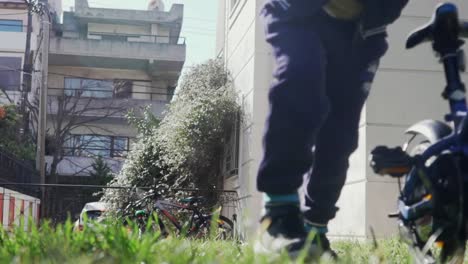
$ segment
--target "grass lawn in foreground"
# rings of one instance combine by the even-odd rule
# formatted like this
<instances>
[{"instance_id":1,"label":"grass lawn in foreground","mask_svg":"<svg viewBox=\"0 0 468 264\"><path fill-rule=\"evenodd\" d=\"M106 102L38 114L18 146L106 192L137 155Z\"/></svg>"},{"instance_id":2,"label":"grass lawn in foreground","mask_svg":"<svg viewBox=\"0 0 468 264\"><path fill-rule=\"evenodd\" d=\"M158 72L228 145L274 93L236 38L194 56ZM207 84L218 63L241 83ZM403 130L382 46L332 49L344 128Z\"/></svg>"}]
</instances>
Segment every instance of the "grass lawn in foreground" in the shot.
<instances>
[{"instance_id":1,"label":"grass lawn in foreground","mask_svg":"<svg viewBox=\"0 0 468 264\"><path fill-rule=\"evenodd\" d=\"M249 243L242 244L231 241L207 240L195 240L175 238L160 239L157 235L148 233L140 237L136 229L132 231L118 224L98 225L92 228L86 228L81 232L74 232L72 223L68 222L53 228L47 225L25 231L21 228L16 228L11 231L0 230L0 263L139 263L168 263L172 264L193 263L224 263L228 264L257 263L292 263L285 255L275 259L267 255L256 255ZM355 241L342 241L334 243L333 247L340 256L340 263L412 263L408 251L407 246L394 239L380 241L377 249L370 243L362 243Z\"/></svg>"}]
</instances>

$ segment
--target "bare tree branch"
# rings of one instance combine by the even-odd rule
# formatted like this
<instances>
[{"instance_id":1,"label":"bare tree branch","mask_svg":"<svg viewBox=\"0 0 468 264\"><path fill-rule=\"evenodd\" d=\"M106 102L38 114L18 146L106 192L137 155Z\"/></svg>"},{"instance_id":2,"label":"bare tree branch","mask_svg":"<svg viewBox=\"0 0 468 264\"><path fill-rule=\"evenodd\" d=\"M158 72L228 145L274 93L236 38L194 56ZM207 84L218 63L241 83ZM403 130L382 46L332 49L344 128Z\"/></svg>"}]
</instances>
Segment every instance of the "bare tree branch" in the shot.
<instances>
[{"instance_id":1,"label":"bare tree branch","mask_svg":"<svg viewBox=\"0 0 468 264\"><path fill-rule=\"evenodd\" d=\"M9 102L9 103L13 104L14 102L13 98L12 100L11 98L8 94L4 87L0 87L0 89L2 92L6 97Z\"/></svg>"},{"instance_id":2,"label":"bare tree branch","mask_svg":"<svg viewBox=\"0 0 468 264\"><path fill-rule=\"evenodd\" d=\"M81 126L90 130L92 134L97 134L97 133L94 129L102 130L103 131L111 135L116 135L115 131L101 127L96 125L86 124L85 126ZM74 127L72 128L76 128L78 127Z\"/></svg>"},{"instance_id":3,"label":"bare tree branch","mask_svg":"<svg viewBox=\"0 0 468 264\"><path fill-rule=\"evenodd\" d=\"M69 162L75 166L80 168L80 170L70 175L71 176L78 176L83 172L87 170L93 166L91 165L83 167L79 164L78 164L71 159L67 158L62 159L65 160Z\"/></svg>"},{"instance_id":4,"label":"bare tree branch","mask_svg":"<svg viewBox=\"0 0 468 264\"><path fill-rule=\"evenodd\" d=\"M122 117L128 111L129 105L126 100L110 98L109 99L88 97L83 96L84 91L76 91L71 94L64 93L60 95L49 97L49 102L50 119L53 129L53 133L51 134L52 154L53 158L50 172L53 176L57 174L57 168L59 163L67 157L64 157L66 147L65 143L74 130L82 128L88 130L93 134L99 135L96 130L100 130L106 133L113 135L114 131L102 127L95 124L96 123L110 117ZM96 143L96 139L90 138L80 138L79 142L73 142L73 149L85 149L91 145ZM87 169L83 168L77 173L81 173ZM69 158L68 160L73 163ZM79 166L79 164L74 165Z\"/></svg>"}]
</instances>

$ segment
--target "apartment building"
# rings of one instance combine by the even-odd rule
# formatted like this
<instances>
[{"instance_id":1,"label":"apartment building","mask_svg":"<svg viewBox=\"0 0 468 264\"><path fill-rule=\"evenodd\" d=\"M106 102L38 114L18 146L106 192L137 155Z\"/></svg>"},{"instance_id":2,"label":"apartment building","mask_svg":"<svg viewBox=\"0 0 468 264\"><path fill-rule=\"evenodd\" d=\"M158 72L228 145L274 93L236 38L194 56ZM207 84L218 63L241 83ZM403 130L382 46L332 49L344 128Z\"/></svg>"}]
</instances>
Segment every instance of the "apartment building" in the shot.
<instances>
[{"instance_id":1,"label":"apartment building","mask_svg":"<svg viewBox=\"0 0 468 264\"><path fill-rule=\"evenodd\" d=\"M0 103L20 103L21 97L21 92L23 85L23 69L27 36L28 20L28 9L24 0L0 0L0 36L2 40L0 44L0 88L2 91L0 98ZM33 13L32 20L31 48L30 46L31 61L29 63L34 64L35 70L40 70L37 57L38 37L40 34L40 17ZM61 12L61 0L42 0L41 2L48 6L54 20L58 20ZM27 86L37 87L38 83L33 81L32 84L24 84Z\"/></svg>"},{"instance_id":2,"label":"apartment building","mask_svg":"<svg viewBox=\"0 0 468 264\"><path fill-rule=\"evenodd\" d=\"M23 67L26 43L26 34L28 22L27 7L23 0L4 0L0 2L0 36L2 40L0 47L0 88L2 92L0 99L1 103L18 103L21 97L22 79L22 74L21 69ZM31 41L32 44L31 50L36 50L36 46L37 29Z\"/></svg>"},{"instance_id":3,"label":"apartment building","mask_svg":"<svg viewBox=\"0 0 468 264\"><path fill-rule=\"evenodd\" d=\"M53 134L57 127L57 122L62 119L69 124L73 124L64 143L65 157L58 165L56 172L60 175L86 176L96 156L102 156L116 173L119 169L130 148L132 139L136 137L137 131L128 124L125 114L132 109L140 109L149 105L153 114L160 117L171 99L184 63L186 50L185 41L180 35L183 17L183 5L174 4L167 12L160 1L149 1L149 10L127 10L90 7L87 0L75 0L74 11L64 11L63 22L60 30L53 32L50 41L48 81L48 121L49 133ZM47 160L49 167L53 162L53 157L49 156ZM64 112L68 117L63 117Z\"/></svg>"},{"instance_id":4,"label":"apartment building","mask_svg":"<svg viewBox=\"0 0 468 264\"><path fill-rule=\"evenodd\" d=\"M403 134L410 124L423 119L443 119L443 115L448 111L447 104L440 96L444 86L444 73L434 57L428 43L414 50L406 51L404 45L407 34L429 20L439 0L410 1L400 20L389 28L390 49L382 61L368 101L363 111L359 131L359 147L351 157L347 181L338 204L341 209L330 225L330 234L337 237L367 238L371 236L370 228L373 228L378 236L396 234L396 221L387 218L387 213L396 211L396 200L398 193L397 183L392 179L376 176L368 166L368 156L373 147L380 144L399 145L406 139ZM217 54L225 60L227 67L233 75L234 83L240 94L240 100L245 116L240 127L238 140L239 151L236 174L225 174L225 188L238 191L241 201L237 212L242 218L248 230L254 230L257 226L263 197L256 191L256 174L262 154L262 136L268 108L267 95L272 74L273 64L270 47L264 42L264 30L259 14L264 0L220 0L219 5L217 39ZM461 18L468 19L468 5L466 1L453 0L459 6ZM463 74L463 78L467 78L468 74Z\"/></svg>"},{"instance_id":5,"label":"apartment building","mask_svg":"<svg viewBox=\"0 0 468 264\"><path fill-rule=\"evenodd\" d=\"M24 81L23 68L25 63L28 21L28 8L24 0L0 0L0 104L15 104L20 105L23 98L22 91L33 91L38 88L39 80L33 70L30 83ZM26 229L30 218L36 222L39 218L40 196L37 189L22 186L6 185L6 188L0 188L0 226L8 228L19 224L23 217ZM39 183L39 174L30 165L0 150L1 161L0 166L0 183ZM33 64L35 69L39 69L38 50L38 37L40 33L40 17L33 13L31 22L30 61L25 64ZM43 0L42 2L48 6L53 19L57 21L61 8L61 0Z\"/></svg>"}]
</instances>

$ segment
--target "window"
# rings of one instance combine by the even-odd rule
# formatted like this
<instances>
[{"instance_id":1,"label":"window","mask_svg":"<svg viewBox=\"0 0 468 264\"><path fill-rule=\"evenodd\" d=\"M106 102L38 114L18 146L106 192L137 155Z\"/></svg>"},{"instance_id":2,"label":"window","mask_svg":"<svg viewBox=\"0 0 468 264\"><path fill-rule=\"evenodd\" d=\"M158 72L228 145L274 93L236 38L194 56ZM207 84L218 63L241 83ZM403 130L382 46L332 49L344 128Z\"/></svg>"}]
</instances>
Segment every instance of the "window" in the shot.
<instances>
[{"instance_id":1,"label":"window","mask_svg":"<svg viewBox=\"0 0 468 264\"><path fill-rule=\"evenodd\" d=\"M79 78L65 78L65 95L70 96L82 97L103 98L130 98L132 93L133 83L131 80L102 80Z\"/></svg>"},{"instance_id":2,"label":"window","mask_svg":"<svg viewBox=\"0 0 468 264\"><path fill-rule=\"evenodd\" d=\"M129 146L129 142L128 138L124 137L114 137L112 147L113 145L112 151L113 149L112 156L115 157L126 157L129 149L128 144Z\"/></svg>"},{"instance_id":3,"label":"window","mask_svg":"<svg viewBox=\"0 0 468 264\"><path fill-rule=\"evenodd\" d=\"M0 19L0 31L9 32L22 32L23 30L23 21L19 20L6 20Z\"/></svg>"},{"instance_id":4,"label":"window","mask_svg":"<svg viewBox=\"0 0 468 264\"><path fill-rule=\"evenodd\" d=\"M131 97L132 89L133 84L132 81L126 80L115 80L114 83L115 98L129 98Z\"/></svg>"},{"instance_id":5,"label":"window","mask_svg":"<svg viewBox=\"0 0 468 264\"><path fill-rule=\"evenodd\" d=\"M129 149L129 138L127 137L110 136L96 135L71 135L66 141L64 149L65 149L65 156L72 156L93 157L97 156L108 157L126 157L128 153Z\"/></svg>"},{"instance_id":6,"label":"window","mask_svg":"<svg viewBox=\"0 0 468 264\"><path fill-rule=\"evenodd\" d=\"M130 37L128 35L120 34L107 34L103 33L101 34L100 35L102 40L116 41L127 42Z\"/></svg>"},{"instance_id":7,"label":"window","mask_svg":"<svg viewBox=\"0 0 468 264\"><path fill-rule=\"evenodd\" d=\"M19 57L0 57L0 85L2 89L11 91L20 90L21 82L21 74L20 70L22 67L21 65L23 60Z\"/></svg>"},{"instance_id":8,"label":"window","mask_svg":"<svg viewBox=\"0 0 468 264\"><path fill-rule=\"evenodd\" d=\"M237 175L238 174L239 140L240 118L239 113L236 118L235 125L231 130L227 139L226 144L224 150L223 168L222 169L226 178Z\"/></svg>"},{"instance_id":9,"label":"window","mask_svg":"<svg viewBox=\"0 0 468 264\"><path fill-rule=\"evenodd\" d=\"M103 98L112 98L114 94L114 82L109 80L97 80L93 79L73 78L65 78L65 95L70 96L84 97Z\"/></svg>"}]
</instances>

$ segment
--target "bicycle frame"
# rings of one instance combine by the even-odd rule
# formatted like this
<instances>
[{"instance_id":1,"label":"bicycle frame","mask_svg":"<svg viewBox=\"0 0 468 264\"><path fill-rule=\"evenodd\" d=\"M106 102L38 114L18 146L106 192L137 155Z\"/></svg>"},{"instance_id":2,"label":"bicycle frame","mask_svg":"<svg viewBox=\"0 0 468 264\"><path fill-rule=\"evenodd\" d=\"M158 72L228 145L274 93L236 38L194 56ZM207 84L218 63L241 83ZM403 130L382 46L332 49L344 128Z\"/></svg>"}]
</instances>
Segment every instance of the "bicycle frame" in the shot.
<instances>
[{"instance_id":1,"label":"bicycle frame","mask_svg":"<svg viewBox=\"0 0 468 264\"><path fill-rule=\"evenodd\" d=\"M406 42L406 48L412 48L424 42L431 42L433 50L439 55L443 65L447 85L442 95L449 103L450 113L445 116L445 122L431 120L419 122L405 132L413 137L401 147L389 148L380 145L372 151L371 165L375 172L381 175L387 175L397 178L400 187L400 177L406 176L404 188L400 192L398 200L398 213L388 214L392 218L398 218L398 225L401 237L410 244L416 258L423 263L431 263L435 261L430 248L436 241L441 250L439 259L443 262L450 260L458 261L462 259L465 251L466 240L468 236L468 208L465 201L468 197L468 171L465 163L468 158L468 123L465 87L461 80L460 72L465 69L463 52L462 47L464 43L461 37L468 37L468 23L460 23L456 5L449 3L443 3L438 6L432 20L424 26L411 33ZM409 143L413 141L417 135L423 136L425 140L416 145L411 154L407 152ZM445 123L451 123L451 127Z\"/></svg>"},{"instance_id":2,"label":"bicycle frame","mask_svg":"<svg viewBox=\"0 0 468 264\"><path fill-rule=\"evenodd\" d=\"M450 112L446 117L446 121L453 123L454 129L452 134L433 144L426 149L417 160L415 168L425 168L424 164L431 158L438 155L447 150L453 153L468 156L468 142L464 137L463 133L468 133L467 105L466 100L465 87L461 80L460 73L460 63L459 59L460 53L460 47L464 44L458 37L468 35L468 23L461 23L460 32L455 32L452 30L445 30L444 27L448 27L448 20L454 19L458 20L457 9L455 5L443 5L437 11L433 28L433 48L440 56L444 65L444 69L447 85L443 94L444 98L449 101L450 108ZM415 187L421 181L420 177L410 177L405 185L404 193L412 193Z\"/></svg>"},{"instance_id":3,"label":"bicycle frame","mask_svg":"<svg viewBox=\"0 0 468 264\"><path fill-rule=\"evenodd\" d=\"M189 226L190 232L195 231L193 228L193 222L195 218L195 216L203 217L203 216L200 211L193 207L181 204L163 200L157 200L155 203L154 208L160 211L164 216L168 218L171 223L180 231L182 230L182 226L178 221L176 217L167 210L167 207L174 207L190 211L192 211L192 214L190 218Z\"/></svg>"}]
</instances>

